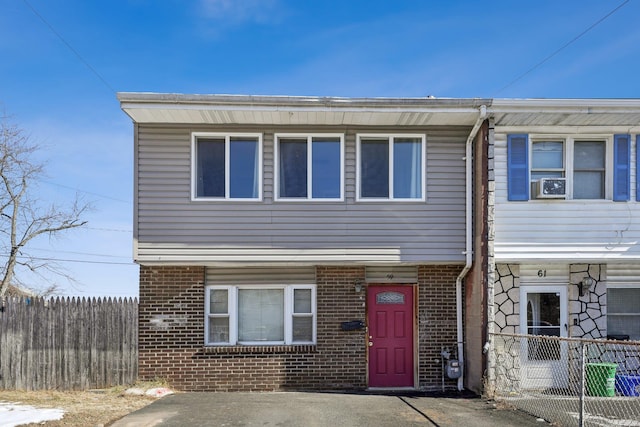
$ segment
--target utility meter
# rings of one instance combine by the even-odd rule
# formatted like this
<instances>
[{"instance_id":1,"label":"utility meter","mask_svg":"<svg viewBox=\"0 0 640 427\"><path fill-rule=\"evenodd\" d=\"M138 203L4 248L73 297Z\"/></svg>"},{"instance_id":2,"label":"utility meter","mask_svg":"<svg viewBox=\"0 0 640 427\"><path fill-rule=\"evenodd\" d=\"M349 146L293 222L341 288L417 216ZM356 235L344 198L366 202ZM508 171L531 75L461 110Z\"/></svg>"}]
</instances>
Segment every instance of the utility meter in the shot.
<instances>
[{"instance_id":1,"label":"utility meter","mask_svg":"<svg viewBox=\"0 0 640 427\"><path fill-rule=\"evenodd\" d=\"M449 379L456 379L461 377L461 369L459 360L452 359L447 361L446 368L446 373Z\"/></svg>"}]
</instances>

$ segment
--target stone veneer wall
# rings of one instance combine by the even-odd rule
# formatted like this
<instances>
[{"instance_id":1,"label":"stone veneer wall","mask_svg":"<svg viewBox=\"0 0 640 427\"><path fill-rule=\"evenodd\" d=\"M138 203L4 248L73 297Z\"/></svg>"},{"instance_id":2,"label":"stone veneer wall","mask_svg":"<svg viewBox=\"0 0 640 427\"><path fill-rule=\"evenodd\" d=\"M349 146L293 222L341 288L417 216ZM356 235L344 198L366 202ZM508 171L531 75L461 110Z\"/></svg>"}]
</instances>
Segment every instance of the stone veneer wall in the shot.
<instances>
[{"instance_id":1,"label":"stone veneer wall","mask_svg":"<svg viewBox=\"0 0 640 427\"><path fill-rule=\"evenodd\" d=\"M583 338L592 339L606 337L606 301L605 264L570 264L567 285L569 337L574 338ZM496 275L494 286L494 318L492 328L495 333L514 334L527 333L520 330L520 315L519 311L520 289L520 266L516 264L498 264L495 269ZM493 342L492 355L489 359L490 384L502 391L518 391L520 386L520 338L496 337ZM593 278L596 282L594 287L580 296L577 284L586 277ZM576 346L570 346L569 365L574 364L581 357ZM579 379L572 369L569 379L569 387L575 391L579 385ZM488 394L492 395L492 389L488 389Z\"/></svg>"},{"instance_id":2,"label":"stone veneer wall","mask_svg":"<svg viewBox=\"0 0 640 427\"><path fill-rule=\"evenodd\" d=\"M586 277L590 277L597 281L594 288L581 297L577 286L571 285L569 289L569 309L568 316L570 336L574 338L602 338L607 336L607 321L606 316L607 298L605 279L605 265L601 264L572 264L570 267L570 283L574 284L578 283ZM577 325L574 325L574 319L577 319Z\"/></svg>"},{"instance_id":3,"label":"stone veneer wall","mask_svg":"<svg viewBox=\"0 0 640 427\"><path fill-rule=\"evenodd\" d=\"M599 338L606 337L606 301L605 266L601 264L570 264L569 268L568 289L568 310L569 336L573 338ZM497 264L496 269L496 278L494 284L494 332L511 334L526 333L520 330L520 317L519 308L520 288L519 264ZM596 282L594 288L580 297L576 284L586 277L592 277ZM577 318L577 325L573 320Z\"/></svg>"},{"instance_id":4,"label":"stone veneer wall","mask_svg":"<svg viewBox=\"0 0 640 427\"><path fill-rule=\"evenodd\" d=\"M520 323L519 310L519 265L497 264L495 271L496 275L494 285L494 333L500 333L515 334L520 333L519 327Z\"/></svg>"}]
</instances>

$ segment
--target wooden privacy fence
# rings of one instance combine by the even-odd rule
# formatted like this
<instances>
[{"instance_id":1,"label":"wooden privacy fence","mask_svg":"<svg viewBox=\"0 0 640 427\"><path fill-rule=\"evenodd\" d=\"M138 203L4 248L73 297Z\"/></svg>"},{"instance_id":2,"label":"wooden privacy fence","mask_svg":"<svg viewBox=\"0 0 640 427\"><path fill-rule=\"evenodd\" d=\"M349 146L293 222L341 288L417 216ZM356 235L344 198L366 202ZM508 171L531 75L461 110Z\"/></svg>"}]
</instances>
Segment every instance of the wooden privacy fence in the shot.
<instances>
[{"instance_id":1,"label":"wooden privacy fence","mask_svg":"<svg viewBox=\"0 0 640 427\"><path fill-rule=\"evenodd\" d=\"M35 390L49 389L68 390L80 390L130 384L136 382L138 370L138 303L136 299L116 299L54 298L47 300L40 298L7 298L0 302L0 389Z\"/></svg>"}]
</instances>

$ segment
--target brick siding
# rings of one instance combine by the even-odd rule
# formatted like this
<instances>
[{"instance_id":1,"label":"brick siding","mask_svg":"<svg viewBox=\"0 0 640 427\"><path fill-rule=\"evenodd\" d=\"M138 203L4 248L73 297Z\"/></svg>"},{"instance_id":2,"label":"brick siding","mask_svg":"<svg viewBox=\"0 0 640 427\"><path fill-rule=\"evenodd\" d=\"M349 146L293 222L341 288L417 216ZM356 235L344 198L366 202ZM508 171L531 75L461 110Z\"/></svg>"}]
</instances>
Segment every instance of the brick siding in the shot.
<instances>
[{"instance_id":1,"label":"brick siding","mask_svg":"<svg viewBox=\"0 0 640 427\"><path fill-rule=\"evenodd\" d=\"M317 345L208 347L204 347L204 303L205 267L173 267L140 266L139 348L139 375L141 380L165 379L177 390L202 391L230 391L317 390L359 390L367 387L367 373L366 335L364 330L344 331L340 329L340 322L366 318L365 307L366 292L355 293L354 288L355 281L365 281L365 267L336 267L320 266L316 268L317 300ZM419 271L419 386L423 389L439 389L442 383L441 346L451 347L456 341L455 277L460 270L460 266L420 266ZM446 386L450 387L456 383L449 379Z\"/></svg>"},{"instance_id":2,"label":"brick siding","mask_svg":"<svg viewBox=\"0 0 640 427\"><path fill-rule=\"evenodd\" d=\"M419 350L419 380L421 389L436 391L443 389L443 361L441 354L443 348L451 352L452 357L456 357L457 347L456 296L455 281L462 268L461 266L420 266L418 272L419 294L418 298ZM444 385L446 389L451 389L457 386L457 380L452 380L444 377Z\"/></svg>"}]
</instances>

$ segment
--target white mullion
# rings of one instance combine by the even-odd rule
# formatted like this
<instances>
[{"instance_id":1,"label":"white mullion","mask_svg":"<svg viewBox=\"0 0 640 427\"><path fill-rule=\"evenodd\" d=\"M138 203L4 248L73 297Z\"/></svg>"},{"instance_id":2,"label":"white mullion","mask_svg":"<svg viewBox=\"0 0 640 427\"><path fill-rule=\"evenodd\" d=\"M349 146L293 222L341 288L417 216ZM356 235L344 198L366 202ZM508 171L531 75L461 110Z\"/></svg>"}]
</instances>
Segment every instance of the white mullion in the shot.
<instances>
[{"instance_id":1,"label":"white mullion","mask_svg":"<svg viewBox=\"0 0 640 427\"><path fill-rule=\"evenodd\" d=\"M427 191L426 184L427 169L426 148L426 137L424 134L420 136L421 152L420 151L421 159L420 181L421 191L421 195L420 200L427 200L426 189Z\"/></svg>"},{"instance_id":2,"label":"white mullion","mask_svg":"<svg viewBox=\"0 0 640 427\"><path fill-rule=\"evenodd\" d=\"M312 188L312 178L313 168L312 163L313 137L308 135L307 140L307 199L313 199Z\"/></svg>"},{"instance_id":3,"label":"white mullion","mask_svg":"<svg viewBox=\"0 0 640 427\"><path fill-rule=\"evenodd\" d=\"M263 201L263 187L264 183L263 180L263 160L264 152L263 139L263 135L261 132L257 137L256 143L258 144L258 169L256 173L258 174L256 178L258 183L258 192L257 194L258 200Z\"/></svg>"},{"instance_id":4,"label":"white mullion","mask_svg":"<svg viewBox=\"0 0 640 427\"><path fill-rule=\"evenodd\" d=\"M566 164L565 166L566 170L565 175L566 181L566 185L565 189L567 193L567 199L573 199L573 193L574 171L574 140L570 137L565 138L566 152Z\"/></svg>"},{"instance_id":5,"label":"white mullion","mask_svg":"<svg viewBox=\"0 0 640 427\"><path fill-rule=\"evenodd\" d=\"M362 135L358 134L356 137L356 166L355 164L356 170L356 201L361 201L362 199L361 191L362 185L362 179L361 177L362 173L361 169L362 167L361 163L362 163L361 147L362 141ZM342 188L344 188L344 184L343 182ZM344 173L344 166L343 168L343 175ZM344 156L344 150L343 152L343 158ZM342 196L345 196L344 192Z\"/></svg>"},{"instance_id":6,"label":"white mullion","mask_svg":"<svg viewBox=\"0 0 640 427\"><path fill-rule=\"evenodd\" d=\"M563 152L562 153L562 162L563 160L562 167L562 174L566 181L566 179L568 174L567 171L567 150L568 148L566 139L561 139Z\"/></svg>"},{"instance_id":7,"label":"white mullion","mask_svg":"<svg viewBox=\"0 0 640 427\"><path fill-rule=\"evenodd\" d=\"M388 153L389 158L388 161L388 168L389 173L388 182L388 196L390 200L395 199L395 195L393 191L393 187L394 179L393 181L394 169L393 148L395 137L391 136L392 137L388 137L389 152Z\"/></svg>"},{"instance_id":8,"label":"white mullion","mask_svg":"<svg viewBox=\"0 0 640 427\"><path fill-rule=\"evenodd\" d=\"M198 139L195 133L191 133L191 153L190 151L191 158L191 200L196 200L198 195L197 185L198 181L197 176L197 160L199 155L198 144Z\"/></svg>"},{"instance_id":9,"label":"white mullion","mask_svg":"<svg viewBox=\"0 0 640 427\"><path fill-rule=\"evenodd\" d=\"M311 286L311 306L312 328L312 342L315 343L317 342L317 320L316 297L316 286Z\"/></svg>"},{"instance_id":10,"label":"white mullion","mask_svg":"<svg viewBox=\"0 0 640 427\"><path fill-rule=\"evenodd\" d=\"M603 139L605 145L604 174L604 196L605 200L613 200L613 190L614 182L613 177L614 173L614 142L612 137L608 137ZM630 193L633 186L633 184L630 188Z\"/></svg>"},{"instance_id":11,"label":"white mullion","mask_svg":"<svg viewBox=\"0 0 640 427\"><path fill-rule=\"evenodd\" d=\"M230 196L230 146L231 138L228 134L225 138L225 194L224 198L229 200Z\"/></svg>"},{"instance_id":12,"label":"white mullion","mask_svg":"<svg viewBox=\"0 0 640 427\"><path fill-rule=\"evenodd\" d=\"M340 150L339 154L340 158L340 191L339 196L340 194L340 200L343 201L345 197L345 172L344 168L345 164L345 158L344 160L345 155L344 142L344 134L339 135L340 146ZM356 164L356 170L358 167Z\"/></svg>"},{"instance_id":13,"label":"white mullion","mask_svg":"<svg viewBox=\"0 0 640 427\"><path fill-rule=\"evenodd\" d=\"M210 329L209 323L210 323L209 319L211 314L210 311L210 293L211 287L205 287L205 295L204 318L205 323L204 327L205 331L204 337L204 341L205 345L209 345L209 327Z\"/></svg>"},{"instance_id":14,"label":"white mullion","mask_svg":"<svg viewBox=\"0 0 640 427\"><path fill-rule=\"evenodd\" d=\"M276 201L280 199L280 179L279 177L280 173L280 169L282 166L280 161L279 154L280 135L274 133L273 141L274 147L273 162L274 166L273 177L273 197ZM261 161L262 164L262 158Z\"/></svg>"},{"instance_id":15,"label":"white mullion","mask_svg":"<svg viewBox=\"0 0 640 427\"><path fill-rule=\"evenodd\" d=\"M229 345L237 345L238 341L238 328L237 321L239 313L238 301L237 294L238 286L230 286L228 289L228 301L229 323Z\"/></svg>"},{"instance_id":16,"label":"white mullion","mask_svg":"<svg viewBox=\"0 0 640 427\"><path fill-rule=\"evenodd\" d=\"M293 327L292 325L293 321L293 310L294 288L293 286L286 286L284 298L285 298L284 305L284 340L286 345L292 344L293 339L292 335Z\"/></svg>"}]
</instances>

